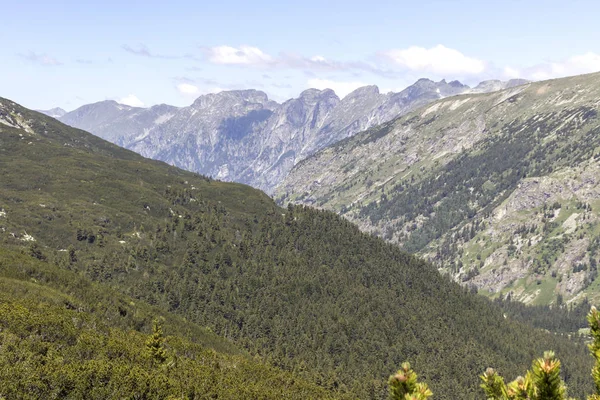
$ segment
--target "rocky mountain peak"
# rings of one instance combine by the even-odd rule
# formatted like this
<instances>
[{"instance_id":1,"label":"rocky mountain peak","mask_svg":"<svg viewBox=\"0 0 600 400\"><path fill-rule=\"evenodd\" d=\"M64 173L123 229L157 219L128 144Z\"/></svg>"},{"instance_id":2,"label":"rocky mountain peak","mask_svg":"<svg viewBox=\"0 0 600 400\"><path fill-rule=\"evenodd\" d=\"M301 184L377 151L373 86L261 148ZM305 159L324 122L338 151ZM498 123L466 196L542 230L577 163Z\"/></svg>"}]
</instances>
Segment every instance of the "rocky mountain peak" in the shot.
<instances>
[{"instance_id":1,"label":"rocky mountain peak","mask_svg":"<svg viewBox=\"0 0 600 400\"><path fill-rule=\"evenodd\" d=\"M245 90L239 90L225 91L203 95L197 98L194 102L191 107L199 109L210 107L215 104L231 103L236 104L244 103L265 104L270 102L268 95L264 92L253 89L249 89Z\"/></svg>"},{"instance_id":2,"label":"rocky mountain peak","mask_svg":"<svg viewBox=\"0 0 600 400\"><path fill-rule=\"evenodd\" d=\"M96 115L103 119L107 119L112 117L116 114L129 111L135 108L117 102L113 100L106 100L82 106L72 112L65 114L62 118L66 118L66 121L70 121L76 118L86 115Z\"/></svg>"},{"instance_id":3,"label":"rocky mountain peak","mask_svg":"<svg viewBox=\"0 0 600 400\"><path fill-rule=\"evenodd\" d=\"M504 87L504 83L502 81L498 80L487 80L480 82L474 89L473 87L473 91L479 92L483 92L488 91L491 89L500 89Z\"/></svg>"},{"instance_id":4,"label":"rocky mountain peak","mask_svg":"<svg viewBox=\"0 0 600 400\"><path fill-rule=\"evenodd\" d=\"M436 83L434 81L428 78L421 78L417 80L414 85L423 85ZM441 80L444 82L445 84L445 80Z\"/></svg>"},{"instance_id":5,"label":"rocky mountain peak","mask_svg":"<svg viewBox=\"0 0 600 400\"><path fill-rule=\"evenodd\" d=\"M65 115L67 112L63 109L59 107L57 107L47 110L34 110L36 111L46 115L57 119Z\"/></svg>"},{"instance_id":6,"label":"rocky mountain peak","mask_svg":"<svg viewBox=\"0 0 600 400\"><path fill-rule=\"evenodd\" d=\"M339 100L339 98L332 89L327 89L321 90L312 88L304 91L300 94L298 99L304 102L309 104L313 104L321 101L334 98Z\"/></svg>"},{"instance_id":7,"label":"rocky mountain peak","mask_svg":"<svg viewBox=\"0 0 600 400\"><path fill-rule=\"evenodd\" d=\"M166 104L162 103L164 104L158 104L151 107L149 109L155 112L173 112L179 109L177 107Z\"/></svg>"},{"instance_id":8,"label":"rocky mountain peak","mask_svg":"<svg viewBox=\"0 0 600 400\"><path fill-rule=\"evenodd\" d=\"M84 106L59 118L63 122L88 131L148 157L155 158L183 168L225 180L246 183L270 192L289 172L296 163L326 146L404 114L439 98L463 93L468 87L457 81L445 82L422 78L400 93L380 93L379 88L373 85L358 88L341 99L330 89L307 89L297 97L280 104L269 99L266 93L258 90L233 90L199 96L190 106L179 108L162 105L146 108L133 108L109 101Z\"/></svg>"},{"instance_id":9,"label":"rocky mountain peak","mask_svg":"<svg viewBox=\"0 0 600 400\"><path fill-rule=\"evenodd\" d=\"M380 94L380 92L378 86L374 85L369 85L367 86L359 87L344 97L344 99L356 98L363 97L370 97L375 96Z\"/></svg>"},{"instance_id":10,"label":"rocky mountain peak","mask_svg":"<svg viewBox=\"0 0 600 400\"><path fill-rule=\"evenodd\" d=\"M315 124L308 121L315 121L323 118L325 114L339 104L340 100L333 90L329 89L320 90L316 89L307 89L300 94L298 98L286 101L282 106L280 115L285 116L285 120L293 126L299 127L308 123L313 129Z\"/></svg>"},{"instance_id":11,"label":"rocky mountain peak","mask_svg":"<svg viewBox=\"0 0 600 400\"><path fill-rule=\"evenodd\" d=\"M507 82L506 87L507 88L509 88L523 85L531 82L531 81L524 79L511 79Z\"/></svg>"},{"instance_id":12,"label":"rocky mountain peak","mask_svg":"<svg viewBox=\"0 0 600 400\"><path fill-rule=\"evenodd\" d=\"M460 88L464 88L468 89L470 87L467 85L465 85L460 82L461 81L455 80L453 81L452 81L447 85L454 87Z\"/></svg>"},{"instance_id":13,"label":"rocky mountain peak","mask_svg":"<svg viewBox=\"0 0 600 400\"><path fill-rule=\"evenodd\" d=\"M469 90L469 86L465 85L458 81L453 81L448 84L444 78L439 83L426 78L421 78L412 85L397 94L394 95L395 98L407 99L411 99L424 96L428 98L432 96L436 98L450 96L462 93Z\"/></svg>"},{"instance_id":14,"label":"rocky mountain peak","mask_svg":"<svg viewBox=\"0 0 600 400\"><path fill-rule=\"evenodd\" d=\"M488 93L518 86L523 85L530 82L524 79L512 79L508 81L494 80L488 80L480 82L476 87L470 90L471 93Z\"/></svg>"}]
</instances>

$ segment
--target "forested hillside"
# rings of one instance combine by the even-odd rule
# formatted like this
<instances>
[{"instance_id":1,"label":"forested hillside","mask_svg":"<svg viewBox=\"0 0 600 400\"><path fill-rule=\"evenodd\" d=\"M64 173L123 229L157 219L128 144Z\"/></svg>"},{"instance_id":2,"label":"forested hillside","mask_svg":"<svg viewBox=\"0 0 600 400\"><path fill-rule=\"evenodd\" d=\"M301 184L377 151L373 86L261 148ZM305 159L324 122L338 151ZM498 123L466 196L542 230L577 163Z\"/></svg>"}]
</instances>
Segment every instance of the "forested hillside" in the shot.
<instances>
[{"instance_id":1,"label":"forested hillside","mask_svg":"<svg viewBox=\"0 0 600 400\"><path fill-rule=\"evenodd\" d=\"M600 298L597 268L600 237L600 180L600 118L600 73L529 84L490 94L458 96L441 100L389 123L366 131L321 152L299 164L279 188L279 201L314 205L339 212L368 231L425 257L458 281L496 297L510 294L514 300L538 304L564 303Z\"/></svg>"},{"instance_id":2,"label":"forested hillside","mask_svg":"<svg viewBox=\"0 0 600 400\"><path fill-rule=\"evenodd\" d=\"M267 195L243 185L218 182L144 158L0 98L0 275L3 287L0 314L2 363L24 366L10 373L0 395L38 386L41 393L81 393L86 389L78 379L60 381L56 370L66 364L99 385L97 399L120 387L145 388L147 395L186 390L192 399L205 390L214 390L220 397L305 398L345 395L352 398L384 398L387 375L408 359L441 399L480 399L477 375L490 365L507 375L515 375L546 349L554 349L564 362L566 380L575 396L589 391L591 360L584 346L559 335L545 333L505 317L501 308L440 275L435 267L363 232L334 213L297 206L281 210ZM163 316L167 347L167 366L159 368L141 355L155 316ZM129 380L117 373L125 369L139 375ZM249 381L238 397L225 390L240 390ZM219 383L234 378L230 387Z\"/></svg>"},{"instance_id":3,"label":"forested hillside","mask_svg":"<svg viewBox=\"0 0 600 400\"><path fill-rule=\"evenodd\" d=\"M0 399L47 399L51 398L90 399L242 398L279 399L334 398L333 394L292 374L253 359L229 342L194 324L111 290L107 286L90 283L88 279L22 253L1 249L0 257ZM149 334L153 318L159 318L165 330Z\"/></svg>"}]
</instances>

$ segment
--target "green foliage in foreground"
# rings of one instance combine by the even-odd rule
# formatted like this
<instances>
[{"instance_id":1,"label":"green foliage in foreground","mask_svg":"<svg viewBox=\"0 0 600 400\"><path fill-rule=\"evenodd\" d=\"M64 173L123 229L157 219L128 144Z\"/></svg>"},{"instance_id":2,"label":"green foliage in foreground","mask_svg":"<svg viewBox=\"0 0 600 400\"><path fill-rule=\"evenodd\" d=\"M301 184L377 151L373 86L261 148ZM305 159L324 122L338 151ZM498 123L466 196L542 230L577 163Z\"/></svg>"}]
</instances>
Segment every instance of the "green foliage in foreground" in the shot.
<instances>
[{"instance_id":1,"label":"green foliage in foreground","mask_svg":"<svg viewBox=\"0 0 600 400\"><path fill-rule=\"evenodd\" d=\"M533 362L530 370L526 373L525 377L520 376L508 385L504 383L504 379L498 375L494 369L490 368L481 376L483 382L481 386L485 392L487 400L561 400L566 399L567 388L560 375L561 371L561 363L552 351L547 351L542 358L537 359Z\"/></svg>"},{"instance_id":2,"label":"green foliage in foreground","mask_svg":"<svg viewBox=\"0 0 600 400\"><path fill-rule=\"evenodd\" d=\"M506 384L504 380L493 368L489 368L480 377L482 381L481 387L485 393L487 400L567 400L567 387L561 376L561 363L553 351L546 351L544 356L533 361L531 369L526 373L525 377L520 376L510 383ZM418 383L417 376L408 363L404 363L399 371L388 379L390 400L424 400L433 395L425 383ZM593 306L587 317L593 342L589 345L590 352L597 362L592 370L592 375L596 388L596 393L589 396L588 400L600 400L600 312Z\"/></svg>"},{"instance_id":3,"label":"green foliage in foreground","mask_svg":"<svg viewBox=\"0 0 600 400\"><path fill-rule=\"evenodd\" d=\"M92 312L64 307L71 301L69 297L30 283L0 279L3 286L9 284L13 290L0 291L0 399L206 399L210 398L241 399L291 399L332 398L326 391L293 375L244 356L223 354L178 336L163 336L160 325L156 325L153 333L149 336L136 331L117 329L98 319Z\"/></svg>"},{"instance_id":4,"label":"green foliage in foreground","mask_svg":"<svg viewBox=\"0 0 600 400\"><path fill-rule=\"evenodd\" d=\"M408 362L402 364L401 369L394 375L390 377L388 382L390 390L390 399L405 399L424 400L432 396L432 392L425 383L419 383L417 379L417 375L411 368Z\"/></svg>"}]
</instances>

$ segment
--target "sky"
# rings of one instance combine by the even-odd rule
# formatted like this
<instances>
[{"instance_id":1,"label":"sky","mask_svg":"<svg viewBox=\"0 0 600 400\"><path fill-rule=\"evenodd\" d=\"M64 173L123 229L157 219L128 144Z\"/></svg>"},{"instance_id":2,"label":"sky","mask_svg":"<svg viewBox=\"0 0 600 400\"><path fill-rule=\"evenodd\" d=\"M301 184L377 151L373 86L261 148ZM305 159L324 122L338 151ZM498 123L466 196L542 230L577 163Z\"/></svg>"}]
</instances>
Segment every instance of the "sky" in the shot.
<instances>
[{"instance_id":1,"label":"sky","mask_svg":"<svg viewBox=\"0 0 600 400\"><path fill-rule=\"evenodd\" d=\"M482 80L520 78L539 80L600 71L600 1L578 1L530 0L493 2L462 0L445 1L331 0L276 1L258 0L179 0L28 1L0 0L2 23L0 32L0 97L9 98L29 108L46 109L58 106L70 111L84 104L111 99L128 105L148 107L160 103L185 106L201 95L220 91L252 88L266 92L272 100L281 101L297 96L306 88L333 89L341 97L360 86L376 84L382 92L399 91L421 78L457 80L473 86Z\"/></svg>"}]
</instances>

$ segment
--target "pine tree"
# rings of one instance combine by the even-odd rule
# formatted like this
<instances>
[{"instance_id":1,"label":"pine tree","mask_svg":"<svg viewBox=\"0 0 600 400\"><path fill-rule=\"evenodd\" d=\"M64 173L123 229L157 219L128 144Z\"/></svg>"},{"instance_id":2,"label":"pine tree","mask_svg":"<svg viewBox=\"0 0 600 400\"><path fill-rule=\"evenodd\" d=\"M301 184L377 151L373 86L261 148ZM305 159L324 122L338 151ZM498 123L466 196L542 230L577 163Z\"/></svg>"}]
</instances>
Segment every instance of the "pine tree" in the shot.
<instances>
[{"instance_id":1,"label":"pine tree","mask_svg":"<svg viewBox=\"0 0 600 400\"><path fill-rule=\"evenodd\" d=\"M566 387L560 376L560 371L561 363L555 356L554 352L550 351L544 353L544 357L536 360L533 364L530 373L528 373L533 384L532 387L533 389L531 399L547 400L561 400L566 399Z\"/></svg>"},{"instance_id":2,"label":"pine tree","mask_svg":"<svg viewBox=\"0 0 600 400\"><path fill-rule=\"evenodd\" d=\"M567 400L567 388L560 375L561 371L561 363L553 351L546 351L543 356L532 363L532 368L526 373L525 377L519 377L507 385L502 377L493 368L488 368L480 377L482 381L481 387L484 391L487 400ZM403 363L401 368L396 374L391 376L388 381L391 400L424 400L433 395L426 384L417 382L417 375L410 367L410 363ZM587 400L600 400L600 312L593 306L587 317L590 328L592 339L589 349L596 362L592 370L592 375L596 388L596 393L588 396Z\"/></svg>"},{"instance_id":3,"label":"pine tree","mask_svg":"<svg viewBox=\"0 0 600 400\"><path fill-rule=\"evenodd\" d=\"M167 360L167 356L164 344L165 341L162 330L162 323L156 318L153 322L153 333L149 337L145 343L148 354L152 360L158 364L163 364Z\"/></svg>"},{"instance_id":4,"label":"pine tree","mask_svg":"<svg viewBox=\"0 0 600 400\"><path fill-rule=\"evenodd\" d=\"M592 341L589 347L591 353L595 360L595 365L592 370L592 375L596 389L596 393L588 398L588 400L600 400L600 312L593 306L587 318L589 324Z\"/></svg>"},{"instance_id":5,"label":"pine tree","mask_svg":"<svg viewBox=\"0 0 600 400\"><path fill-rule=\"evenodd\" d=\"M497 374L497 372L492 368L488 368L485 372L480 378L481 378L483 382L481 386L484 391L486 395L486 400L499 400L507 398L507 389L503 378Z\"/></svg>"},{"instance_id":6,"label":"pine tree","mask_svg":"<svg viewBox=\"0 0 600 400\"><path fill-rule=\"evenodd\" d=\"M529 394L533 390L531 381L530 376L524 377L520 376L512 382L508 384L507 393L507 398L512 399L529 399Z\"/></svg>"},{"instance_id":7,"label":"pine tree","mask_svg":"<svg viewBox=\"0 0 600 400\"><path fill-rule=\"evenodd\" d=\"M531 370L527 372L525 378L519 377L507 385L504 384L504 379L497 374L496 371L490 368L481 376L483 382L481 386L486 394L487 400L566 400L566 387L560 376L560 370L561 364L552 351L547 351L542 358L537 359L533 362Z\"/></svg>"},{"instance_id":8,"label":"pine tree","mask_svg":"<svg viewBox=\"0 0 600 400\"><path fill-rule=\"evenodd\" d=\"M389 380L390 396L390 400L425 400L431 396L432 396L432 392L428 388L427 384L418 382L416 373L411 368L409 363L405 361L402 365L400 370L394 375L390 376Z\"/></svg>"}]
</instances>

